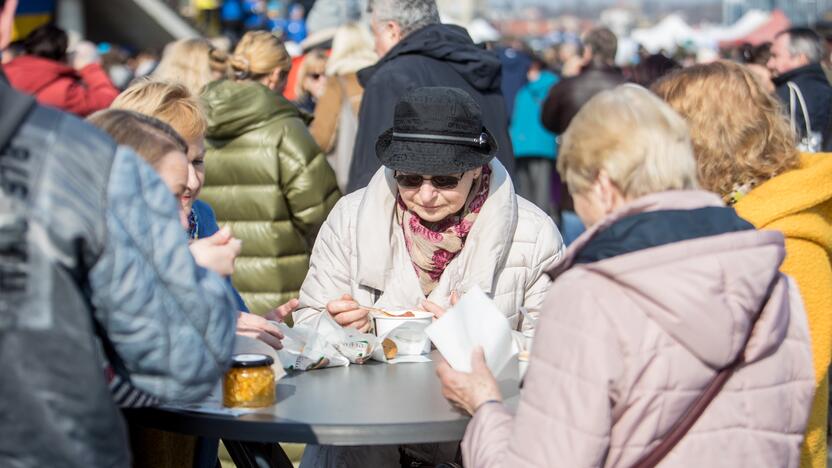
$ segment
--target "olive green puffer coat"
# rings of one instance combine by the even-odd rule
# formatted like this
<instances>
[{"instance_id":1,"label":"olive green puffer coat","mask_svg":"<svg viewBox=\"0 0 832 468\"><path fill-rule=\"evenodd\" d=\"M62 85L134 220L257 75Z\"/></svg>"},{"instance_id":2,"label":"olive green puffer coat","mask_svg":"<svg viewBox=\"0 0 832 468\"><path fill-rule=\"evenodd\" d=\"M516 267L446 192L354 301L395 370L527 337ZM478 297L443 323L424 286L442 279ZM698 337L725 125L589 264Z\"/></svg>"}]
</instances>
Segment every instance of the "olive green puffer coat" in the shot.
<instances>
[{"instance_id":1,"label":"olive green puffer coat","mask_svg":"<svg viewBox=\"0 0 832 468\"><path fill-rule=\"evenodd\" d=\"M262 315L297 295L307 272L311 248L320 227L340 196L333 171L309 132L298 110L288 101L259 83L220 81L208 85L203 94L208 122L206 137L206 178L201 197L213 207L219 224L230 226L234 235L243 241L241 255L237 258L233 282L251 311Z\"/></svg>"}]
</instances>

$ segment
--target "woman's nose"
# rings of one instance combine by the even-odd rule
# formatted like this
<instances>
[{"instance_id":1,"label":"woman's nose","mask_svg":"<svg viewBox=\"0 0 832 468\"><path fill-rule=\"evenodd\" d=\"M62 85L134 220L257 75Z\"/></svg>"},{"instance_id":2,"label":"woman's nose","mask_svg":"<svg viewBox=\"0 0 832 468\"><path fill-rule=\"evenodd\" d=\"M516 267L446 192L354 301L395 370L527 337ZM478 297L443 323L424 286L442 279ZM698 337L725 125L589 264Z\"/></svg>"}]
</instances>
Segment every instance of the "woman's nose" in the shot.
<instances>
[{"instance_id":1,"label":"woman's nose","mask_svg":"<svg viewBox=\"0 0 832 468\"><path fill-rule=\"evenodd\" d=\"M436 190L433 186L431 180L424 180L419 190L419 196L423 204L431 202L435 198L436 194Z\"/></svg>"}]
</instances>

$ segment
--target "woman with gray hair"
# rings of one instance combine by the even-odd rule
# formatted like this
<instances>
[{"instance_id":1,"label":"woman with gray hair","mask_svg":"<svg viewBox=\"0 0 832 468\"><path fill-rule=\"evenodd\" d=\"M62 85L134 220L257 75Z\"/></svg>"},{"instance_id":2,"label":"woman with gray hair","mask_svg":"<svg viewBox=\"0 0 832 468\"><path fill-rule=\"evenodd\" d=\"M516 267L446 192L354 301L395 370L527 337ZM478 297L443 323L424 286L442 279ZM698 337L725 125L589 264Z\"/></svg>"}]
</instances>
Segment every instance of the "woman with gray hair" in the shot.
<instances>
[{"instance_id":1,"label":"woman with gray hair","mask_svg":"<svg viewBox=\"0 0 832 468\"><path fill-rule=\"evenodd\" d=\"M692 146L685 121L655 95L634 84L599 93L580 110L565 134L557 165L575 199L576 212L590 229L571 245L563 262L548 273L555 279L541 313L516 415L501 402L501 394L479 350L472 357L472 373L457 372L444 363L437 368L445 397L474 416L462 442L463 459L467 468L568 466L579 467L673 467L798 466L801 442L814 390L812 359L805 312L795 285L779 271L785 252L782 233L757 231L712 193L698 190Z\"/></svg>"}]
</instances>

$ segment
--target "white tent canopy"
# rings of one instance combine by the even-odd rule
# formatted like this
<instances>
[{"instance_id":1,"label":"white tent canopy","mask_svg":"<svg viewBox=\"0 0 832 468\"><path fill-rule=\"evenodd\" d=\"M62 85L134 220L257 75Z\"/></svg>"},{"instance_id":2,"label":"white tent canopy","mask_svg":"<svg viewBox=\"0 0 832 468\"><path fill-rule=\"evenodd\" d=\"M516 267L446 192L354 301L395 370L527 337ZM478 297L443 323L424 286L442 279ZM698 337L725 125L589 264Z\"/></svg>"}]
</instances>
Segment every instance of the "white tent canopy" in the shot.
<instances>
[{"instance_id":1,"label":"white tent canopy","mask_svg":"<svg viewBox=\"0 0 832 468\"><path fill-rule=\"evenodd\" d=\"M727 41L744 37L768 21L772 17L770 13L758 10L751 10L733 24L728 26L722 26L710 25L696 29L688 25L680 15L676 14L669 15L651 28L637 29L632 32L631 39L642 45L651 53L657 53L662 50L673 51L682 45L689 44L699 49L706 48L716 50L720 41Z\"/></svg>"}]
</instances>

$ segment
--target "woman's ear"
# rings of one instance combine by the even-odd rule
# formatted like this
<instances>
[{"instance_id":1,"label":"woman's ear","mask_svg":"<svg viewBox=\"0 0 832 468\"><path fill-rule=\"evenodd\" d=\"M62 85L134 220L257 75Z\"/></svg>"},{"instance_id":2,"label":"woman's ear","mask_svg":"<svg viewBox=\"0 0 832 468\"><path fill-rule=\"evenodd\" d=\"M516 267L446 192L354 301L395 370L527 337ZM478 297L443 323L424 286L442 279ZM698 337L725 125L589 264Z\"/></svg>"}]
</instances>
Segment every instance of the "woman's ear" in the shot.
<instances>
[{"instance_id":1,"label":"woman's ear","mask_svg":"<svg viewBox=\"0 0 832 468\"><path fill-rule=\"evenodd\" d=\"M283 78L283 74L281 68L275 68L271 73L268 78L268 87L274 91L282 94L285 86L285 81Z\"/></svg>"},{"instance_id":2,"label":"woman's ear","mask_svg":"<svg viewBox=\"0 0 832 468\"><path fill-rule=\"evenodd\" d=\"M605 214L610 214L625 203L625 198L621 191L611 179L606 171L602 169L599 173L597 179L595 186L599 200L603 207Z\"/></svg>"},{"instance_id":3,"label":"woman's ear","mask_svg":"<svg viewBox=\"0 0 832 468\"><path fill-rule=\"evenodd\" d=\"M482 174L482 169L481 167L474 170L473 171L473 179L476 180L480 178Z\"/></svg>"}]
</instances>

